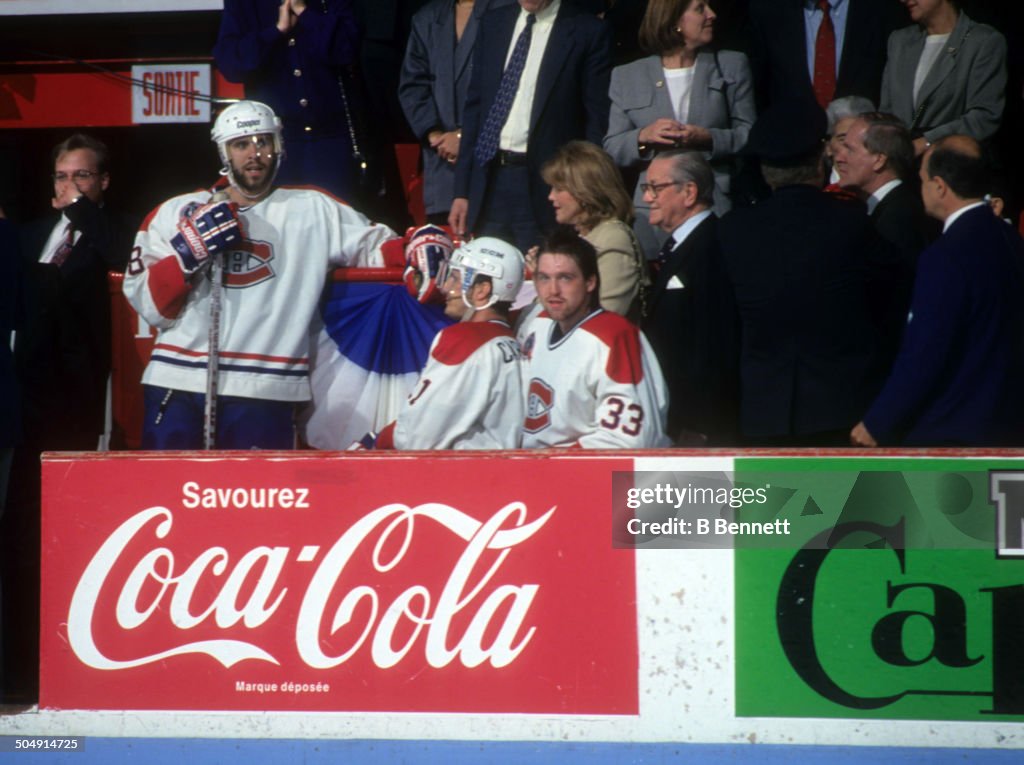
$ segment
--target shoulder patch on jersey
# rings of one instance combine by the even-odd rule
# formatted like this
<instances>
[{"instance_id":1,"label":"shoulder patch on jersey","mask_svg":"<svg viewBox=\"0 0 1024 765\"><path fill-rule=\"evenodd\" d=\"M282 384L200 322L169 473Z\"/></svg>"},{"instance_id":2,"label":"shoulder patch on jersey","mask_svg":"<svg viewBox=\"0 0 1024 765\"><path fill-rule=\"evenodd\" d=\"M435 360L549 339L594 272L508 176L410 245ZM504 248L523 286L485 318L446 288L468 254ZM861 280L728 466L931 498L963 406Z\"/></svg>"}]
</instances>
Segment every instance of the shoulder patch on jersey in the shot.
<instances>
[{"instance_id":1,"label":"shoulder patch on jersey","mask_svg":"<svg viewBox=\"0 0 1024 765\"><path fill-rule=\"evenodd\" d=\"M639 384L643 379L642 348L638 328L623 317L610 311L603 311L580 324L576 329L584 331L596 337L610 349L606 367L606 373L614 382L626 384Z\"/></svg>"},{"instance_id":2,"label":"shoulder patch on jersey","mask_svg":"<svg viewBox=\"0 0 1024 765\"><path fill-rule=\"evenodd\" d=\"M439 339L431 354L438 362L453 367L463 362L488 341L500 337L514 338L514 334L507 325L490 322L463 322L447 327L441 331Z\"/></svg>"}]
</instances>

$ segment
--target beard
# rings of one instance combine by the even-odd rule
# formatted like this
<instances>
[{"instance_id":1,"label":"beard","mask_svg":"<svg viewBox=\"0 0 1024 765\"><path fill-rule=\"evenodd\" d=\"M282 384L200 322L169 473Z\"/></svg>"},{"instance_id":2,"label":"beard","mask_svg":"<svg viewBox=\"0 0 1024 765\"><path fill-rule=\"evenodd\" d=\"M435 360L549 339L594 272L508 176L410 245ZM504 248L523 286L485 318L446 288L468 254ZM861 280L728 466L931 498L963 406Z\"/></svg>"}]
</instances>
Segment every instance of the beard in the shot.
<instances>
[{"instance_id":1,"label":"beard","mask_svg":"<svg viewBox=\"0 0 1024 765\"><path fill-rule=\"evenodd\" d=\"M240 171L232 169L232 174L236 185L245 195L255 197L260 196L267 192L272 184L275 176L279 159L275 156L266 163L246 165L251 169L258 167L264 170L263 174L256 180L249 180L245 173L245 167Z\"/></svg>"}]
</instances>

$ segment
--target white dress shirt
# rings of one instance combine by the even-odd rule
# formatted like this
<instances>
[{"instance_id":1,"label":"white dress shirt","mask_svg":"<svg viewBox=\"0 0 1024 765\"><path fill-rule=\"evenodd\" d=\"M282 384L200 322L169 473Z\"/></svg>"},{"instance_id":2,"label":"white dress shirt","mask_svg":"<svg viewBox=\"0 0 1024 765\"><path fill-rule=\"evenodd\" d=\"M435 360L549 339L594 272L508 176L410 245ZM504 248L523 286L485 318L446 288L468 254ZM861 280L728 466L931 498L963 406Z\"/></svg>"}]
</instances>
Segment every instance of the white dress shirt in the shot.
<instances>
[{"instance_id":1,"label":"white dress shirt","mask_svg":"<svg viewBox=\"0 0 1024 765\"><path fill-rule=\"evenodd\" d=\"M527 149L533 102L540 69L545 50L560 6L560 0L553 0L549 5L537 13L531 36L531 44L509 115L501 131L499 138L499 148L506 151L525 153ZM506 56L506 66L520 34L526 25L527 12L521 9L517 20Z\"/></svg>"}]
</instances>

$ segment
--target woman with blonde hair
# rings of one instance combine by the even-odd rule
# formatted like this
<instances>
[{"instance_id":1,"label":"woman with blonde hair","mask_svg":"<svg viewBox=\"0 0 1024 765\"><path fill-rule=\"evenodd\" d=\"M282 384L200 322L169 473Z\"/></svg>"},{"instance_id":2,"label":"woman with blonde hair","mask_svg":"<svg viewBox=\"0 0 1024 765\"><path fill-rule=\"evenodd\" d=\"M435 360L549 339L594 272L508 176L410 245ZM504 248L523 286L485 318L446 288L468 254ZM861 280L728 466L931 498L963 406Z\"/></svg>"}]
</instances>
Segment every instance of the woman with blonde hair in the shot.
<instances>
[{"instance_id":1,"label":"woman with blonde hair","mask_svg":"<svg viewBox=\"0 0 1024 765\"><path fill-rule=\"evenodd\" d=\"M542 178L551 188L549 196L558 223L570 225L596 249L600 284L599 300L604 308L637 321L642 313L643 288L649 284L645 260L630 225L633 220L633 206L617 168L609 155L596 145L583 141L571 141L560 148L541 170Z\"/></svg>"}]
</instances>

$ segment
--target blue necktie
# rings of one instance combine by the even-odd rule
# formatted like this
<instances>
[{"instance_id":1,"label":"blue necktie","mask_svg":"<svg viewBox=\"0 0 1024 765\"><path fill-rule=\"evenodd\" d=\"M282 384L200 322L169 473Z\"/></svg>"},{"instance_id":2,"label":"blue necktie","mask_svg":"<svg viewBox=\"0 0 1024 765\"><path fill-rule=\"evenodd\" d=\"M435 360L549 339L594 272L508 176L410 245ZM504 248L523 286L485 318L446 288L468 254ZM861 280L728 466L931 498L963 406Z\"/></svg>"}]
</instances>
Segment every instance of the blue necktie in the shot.
<instances>
[{"instance_id":1,"label":"blue necktie","mask_svg":"<svg viewBox=\"0 0 1024 765\"><path fill-rule=\"evenodd\" d=\"M534 14L528 14L526 20L526 26L520 33L499 84L498 91L481 130L475 149L475 158L482 165L490 161L497 151L501 130L507 119L517 91L518 85L528 54L532 32L532 27L537 18Z\"/></svg>"}]
</instances>

